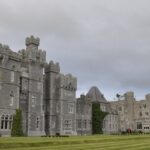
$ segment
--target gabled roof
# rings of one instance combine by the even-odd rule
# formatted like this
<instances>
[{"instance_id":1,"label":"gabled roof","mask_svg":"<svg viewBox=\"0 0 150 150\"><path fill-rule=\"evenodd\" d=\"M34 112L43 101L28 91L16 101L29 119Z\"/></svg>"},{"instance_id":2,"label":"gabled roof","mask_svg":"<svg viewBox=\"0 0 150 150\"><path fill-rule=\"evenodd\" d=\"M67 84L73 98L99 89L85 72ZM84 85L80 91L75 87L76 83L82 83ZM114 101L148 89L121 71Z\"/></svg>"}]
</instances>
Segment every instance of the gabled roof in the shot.
<instances>
[{"instance_id":1,"label":"gabled roof","mask_svg":"<svg viewBox=\"0 0 150 150\"><path fill-rule=\"evenodd\" d=\"M92 102L107 102L107 101L103 95L100 91L96 86L93 86L89 91L86 96L90 98L91 98Z\"/></svg>"}]
</instances>

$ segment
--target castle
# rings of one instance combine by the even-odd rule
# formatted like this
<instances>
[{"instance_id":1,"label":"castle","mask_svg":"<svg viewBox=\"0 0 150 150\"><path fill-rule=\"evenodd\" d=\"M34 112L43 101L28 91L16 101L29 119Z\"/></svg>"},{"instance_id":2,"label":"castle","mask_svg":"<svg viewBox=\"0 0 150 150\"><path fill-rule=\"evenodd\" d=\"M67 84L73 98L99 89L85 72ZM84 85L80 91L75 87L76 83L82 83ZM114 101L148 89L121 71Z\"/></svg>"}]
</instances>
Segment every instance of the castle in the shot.
<instances>
[{"instance_id":1,"label":"castle","mask_svg":"<svg viewBox=\"0 0 150 150\"><path fill-rule=\"evenodd\" d=\"M69 74L65 75L61 73L59 63L54 63L53 61L47 62L46 59L46 52L38 48L40 43L40 39L33 36L30 36L25 39L26 48L18 52L12 51L9 46L0 44L0 134L4 136L10 136L14 114L16 109L22 109L22 121L23 131L25 135L30 136L53 135L59 134L62 135L92 135L92 103L96 102L100 103L101 110L109 114L103 119L103 132L107 134L116 133L123 131L129 128L133 130L141 130L147 132L150 130L149 124L150 124L149 112L150 104L150 95L146 95L146 100L142 101L136 101L132 92L128 92L123 96L124 100L119 100L115 102L108 102L104 96L97 87L92 87L86 95L81 95L81 97L76 100L77 78Z\"/></svg>"}]
</instances>

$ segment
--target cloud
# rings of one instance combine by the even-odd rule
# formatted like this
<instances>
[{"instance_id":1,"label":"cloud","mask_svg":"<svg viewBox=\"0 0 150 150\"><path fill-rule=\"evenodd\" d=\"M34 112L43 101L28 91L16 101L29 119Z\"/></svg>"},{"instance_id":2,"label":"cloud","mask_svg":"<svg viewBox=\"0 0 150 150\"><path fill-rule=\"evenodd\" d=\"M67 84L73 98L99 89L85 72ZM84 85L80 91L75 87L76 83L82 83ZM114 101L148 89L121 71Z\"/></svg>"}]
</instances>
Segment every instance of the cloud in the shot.
<instances>
[{"instance_id":1,"label":"cloud","mask_svg":"<svg viewBox=\"0 0 150 150\"><path fill-rule=\"evenodd\" d=\"M47 60L53 59L52 60L60 62L62 72L68 73L69 72L78 77L78 93L85 92L93 85L98 86L106 96L106 98L111 99L119 92L124 92L127 90L134 90L139 98L143 97L143 95L150 91L150 69L149 65L150 47L149 41L150 37L150 8L149 10L150 0L78 0L32 0L28 1L22 0L0 0L0 40L2 43L9 44L12 49L16 51L20 49L24 48L24 38L32 34L41 38L41 45L40 47L47 51Z\"/></svg>"}]
</instances>

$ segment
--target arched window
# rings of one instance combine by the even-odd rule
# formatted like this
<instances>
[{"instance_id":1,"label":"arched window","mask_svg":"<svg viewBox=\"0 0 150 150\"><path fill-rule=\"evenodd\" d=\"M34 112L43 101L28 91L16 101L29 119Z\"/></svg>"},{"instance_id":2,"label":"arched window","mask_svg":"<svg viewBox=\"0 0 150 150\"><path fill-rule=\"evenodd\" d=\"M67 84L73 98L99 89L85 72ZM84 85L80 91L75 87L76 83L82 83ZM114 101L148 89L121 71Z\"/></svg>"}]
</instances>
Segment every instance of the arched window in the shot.
<instances>
[{"instance_id":1,"label":"arched window","mask_svg":"<svg viewBox=\"0 0 150 150\"><path fill-rule=\"evenodd\" d=\"M1 129L4 129L5 120L5 116L3 114L1 117Z\"/></svg>"},{"instance_id":2,"label":"arched window","mask_svg":"<svg viewBox=\"0 0 150 150\"><path fill-rule=\"evenodd\" d=\"M9 118L7 114L5 117L5 129L8 129L8 120Z\"/></svg>"},{"instance_id":3,"label":"arched window","mask_svg":"<svg viewBox=\"0 0 150 150\"><path fill-rule=\"evenodd\" d=\"M36 119L36 128L39 128L39 125L40 121L38 116Z\"/></svg>"},{"instance_id":4,"label":"arched window","mask_svg":"<svg viewBox=\"0 0 150 150\"><path fill-rule=\"evenodd\" d=\"M11 115L6 115L8 114L4 115L4 113L1 117L1 123L0 123L1 125L0 129L5 130L10 130L12 127L13 116Z\"/></svg>"}]
</instances>

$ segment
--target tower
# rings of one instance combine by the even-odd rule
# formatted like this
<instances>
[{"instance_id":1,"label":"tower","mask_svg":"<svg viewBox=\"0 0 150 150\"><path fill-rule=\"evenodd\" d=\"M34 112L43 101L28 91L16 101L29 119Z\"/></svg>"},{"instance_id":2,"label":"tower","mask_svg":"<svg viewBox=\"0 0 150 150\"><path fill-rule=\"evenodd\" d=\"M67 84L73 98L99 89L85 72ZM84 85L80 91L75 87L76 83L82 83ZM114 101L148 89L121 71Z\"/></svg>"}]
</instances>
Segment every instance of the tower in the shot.
<instances>
[{"instance_id":1,"label":"tower","mask_svg":"<svg viewBox=\"0 0 150 150\"><path fill-rule=\"evenodd\" d=\"M56 105L58 97L57 88L57 79L59 75L60 71L60 68L58 63L54 63L53 61L50 61L49 64L46 65L45 70L45 94L46 110L46 133L49 135L55 135L56 133L57 114L56 111Z\"/></svg>"},{"instance_id":2,"label":"tower","mask_svg":"<svg viewBox=\"0 0 150 150\"><path fill-rule=\"evenodd\" d=\"M45 93L46 105L46 119L47 125L46 130L47 128L47 134L52 135L60 134L61 135L76 135L76 95L77 83L77 79L70 74L64 75L60 73L60 68L58 63L54 64L52 61L46 66L45 71L45 87L46 95Z\"/></svg>"},{"instance_id":3,"label":"tower","mask_svg":"<svg viewBox=\"0 0 150 150\"><path fill-rule=\"evenodd\" d=\"M23 58L22 62L22 66L21 87L22 87L20 95L21 95L20 104L20 108L22 109L23 113L23 119L24 131L27 135L32 136L44 135L45 133L45 117L43 106L43 71L46 59L46 52L39 49L38 48L38 47L40 43L40 39L33 36L31 36L26 38L26 48L25 50L21 50L20 53L21 53Z\"/></svg>"}]
</instances>

